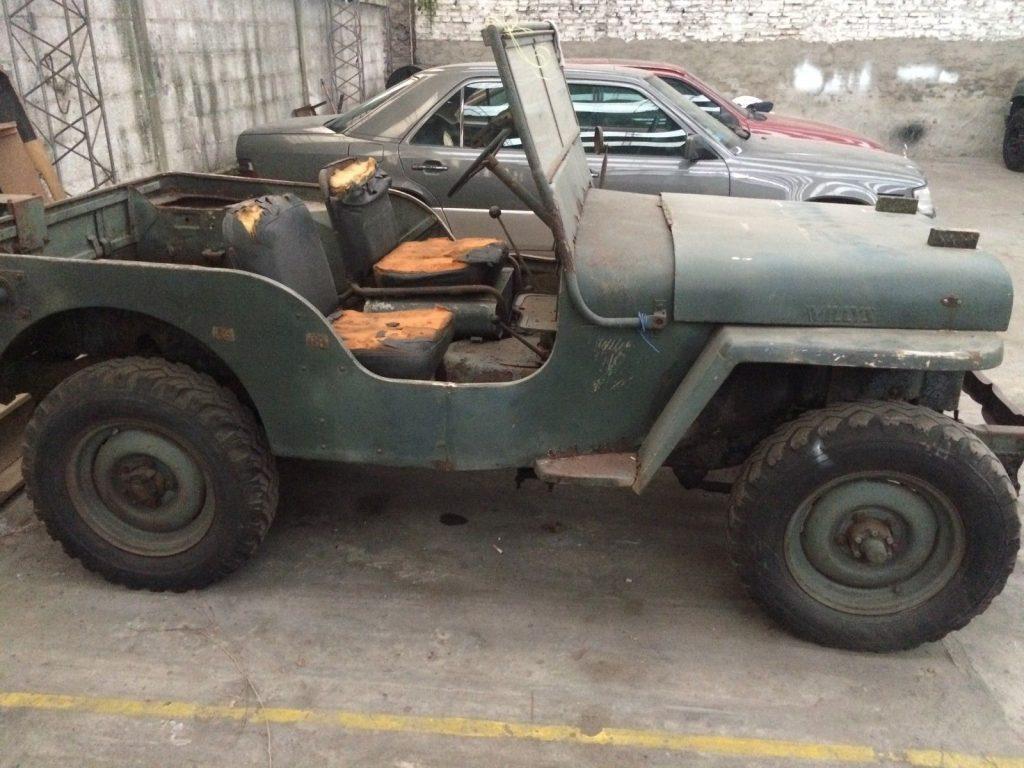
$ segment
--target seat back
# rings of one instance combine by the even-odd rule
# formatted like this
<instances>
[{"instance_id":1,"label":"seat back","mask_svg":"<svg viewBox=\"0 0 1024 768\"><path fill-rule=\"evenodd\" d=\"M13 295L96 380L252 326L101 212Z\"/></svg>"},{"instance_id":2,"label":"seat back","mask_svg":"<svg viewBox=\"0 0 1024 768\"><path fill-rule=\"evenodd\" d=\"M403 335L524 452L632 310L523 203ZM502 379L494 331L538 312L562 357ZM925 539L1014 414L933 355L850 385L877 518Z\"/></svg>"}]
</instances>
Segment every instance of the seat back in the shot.
<instances>
[{"instance_id":1,"label":"seat back","mask_svg":"<svg viewBox=\"0 0 1024 768\"><path fill-rule=\"evenodd\" d=\"M328 165L320 171L319 182L331 221L339 240L343 260L350 280L357 283L366 282L375 263L399 245L400 239L394 213L388 192L391 185L391 177L378 168L374 158L349 157Z\"/></svg>"},{"instance_id":2,"label":"seat back","mask_svg":"<svg viewBox=\"0 0 1024 768\"><path fill-rule=\"evenodd\" d=\"M236 268L255 273L283 284L305 298L324 314L329 315L339 307L339 296L317 225L302 200L292 194L266 196L243 201L228 208L223 221L223 234L231 262Z\"/></svg>"}]
</instances>

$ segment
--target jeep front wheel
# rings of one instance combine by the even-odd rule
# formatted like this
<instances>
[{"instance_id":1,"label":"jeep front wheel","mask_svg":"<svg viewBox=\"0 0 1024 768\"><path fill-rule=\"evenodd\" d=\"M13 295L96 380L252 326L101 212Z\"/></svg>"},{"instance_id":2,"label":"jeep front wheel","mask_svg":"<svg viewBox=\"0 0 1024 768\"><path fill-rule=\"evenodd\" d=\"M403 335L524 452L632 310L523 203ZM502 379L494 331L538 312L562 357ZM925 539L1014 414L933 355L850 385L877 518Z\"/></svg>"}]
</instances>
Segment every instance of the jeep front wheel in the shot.
<instances>
[{"instance_id":1,"label":"jeep front wheel","mask_svg":"<svg viewBox=\"0 0 1024 768\"><path fill-rule=\"evenodd\" d=\"M763 442L750 458L733 492L729 529L734 561L749 592L771 616L797 635L825 645L857 650L888 651L910 648L964 626L1001 591L1013 567L1019 544L1020 527L1014 491L1000 462L976 436L958 422L925 408L898 403L871 402L846 404L808 413Z\"/></svg>"},{"instance_id":2,"label":"jeep front wheel","mask_svg":"<svg viewBox=\"0 0 1024 768\"><path fill-rule=\"evenodd\" d=\"M132 587L180 590L203 587L236 569L254 553L272 521L277 499L277 474L262 429L231 392L187 366L149 358L127 358L98 363L64 380L40 403L25 432L24 469L27 491L50 535L61 543L67 553L109 580Z\"/></svg>"}]
</instances>

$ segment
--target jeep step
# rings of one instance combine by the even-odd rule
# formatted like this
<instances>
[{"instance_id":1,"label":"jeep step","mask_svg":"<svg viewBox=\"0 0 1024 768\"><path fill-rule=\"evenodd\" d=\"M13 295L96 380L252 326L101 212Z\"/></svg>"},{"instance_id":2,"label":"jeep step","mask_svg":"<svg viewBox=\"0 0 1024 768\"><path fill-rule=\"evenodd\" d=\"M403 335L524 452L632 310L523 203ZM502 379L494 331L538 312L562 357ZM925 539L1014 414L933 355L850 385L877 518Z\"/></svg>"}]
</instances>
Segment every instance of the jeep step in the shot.
<instances>
[{"instance_id":1,"label":"jeep step","mask_svg":"<svg viewBox=\"0 0 1024 768\"><path fill-rule=\"evenodd\" d=\"M558 457L548 457L535 460L534 469L537 477L544 482L557 483L568 483L597 486L614 487L631 487L635 481L637 470L637 455L633 453L599 453Z\"/></svg>"}]
</instances>

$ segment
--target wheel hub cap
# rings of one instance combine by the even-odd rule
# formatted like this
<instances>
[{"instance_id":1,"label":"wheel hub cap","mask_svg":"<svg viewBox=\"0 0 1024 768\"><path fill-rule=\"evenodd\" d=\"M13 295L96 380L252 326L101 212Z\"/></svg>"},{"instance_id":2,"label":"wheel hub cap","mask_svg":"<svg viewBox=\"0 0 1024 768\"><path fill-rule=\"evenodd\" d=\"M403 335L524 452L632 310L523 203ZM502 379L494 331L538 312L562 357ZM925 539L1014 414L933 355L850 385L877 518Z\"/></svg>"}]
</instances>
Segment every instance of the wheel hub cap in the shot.
<instances>
[{"instance_id":1,"label":"wheel hub cap","mask_svg":"<svg viewBox=\"0 0 1024 768\"><path fill-rule=\"evenodd\" d=\"M869 563L877 565L884 563L892 558L894 554L893 549L895 542L891 529L884 520L871 517L862 517L851 525L845 537L841 537L839 541L845 541L855 559L866 559Z\"/></svg>"},{"instance_id":2,"label":"wheel hub cap","mask_svg":"<svg viewBox=\"0 0 1024 768\"><path fill-rule=\"evenodd\" d=\"M823 486L800 506L787 528L786 559L791 573L804 590L820 602L850 613L879 614L891 613L922 602L938 592L958 566L963 550L963 529L958 515L937 491L915 479L877 473L864 473Z\"/></svg>"},{"instance_id":3,"label":"wheel hub cap","mask_svg":"<svg viewBox=\"0 0 1024 768\"><path fill-rule=\"evenodd\" d=\"M173 474L165 467L151 457L143 455L132 455L118 461L111 483L117 492L135 504L152 508L158 508L176 488L177 484Z\"/></svg>"},{"instance_id":4,"label":"wheel hub cap","mask_svg":"<svg viewBox=\"0 0 1024 768\"><path fill-rule=\"evenodd\" d=\"M212 519L212 501L207 492L207 478L192 454L176 441L161 433L147 428L123 425L96 430L79 443L73 465L70 487L77 506L86 522L98 533L114 545L131 552L148 555L171 555L190 547L204 535Z\"/></svg>"}]
</instances>

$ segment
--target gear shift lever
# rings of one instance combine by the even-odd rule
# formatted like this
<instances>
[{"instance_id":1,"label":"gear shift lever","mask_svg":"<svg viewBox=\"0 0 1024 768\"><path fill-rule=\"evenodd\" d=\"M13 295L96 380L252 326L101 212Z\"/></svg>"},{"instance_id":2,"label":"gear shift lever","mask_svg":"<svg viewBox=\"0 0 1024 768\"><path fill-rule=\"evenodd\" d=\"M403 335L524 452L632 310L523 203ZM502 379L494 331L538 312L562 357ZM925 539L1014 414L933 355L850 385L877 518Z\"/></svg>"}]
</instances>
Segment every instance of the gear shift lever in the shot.
<instances>
[{"instance_id":1,"label":"gear shift lever","mask_svg":"<svg viewBox=\"0 0 1024 768\"><path fill-rule=\"evenodd\" d=\"M514 255L513 262L517 268L525 273L531 284L533 277L518 247L513 240L507 228L502 219L502 209L496 205L490 207L488 212L490 217L498 222ZM525 290L532 290L532 285L526 285Z\"/></svg>"}]
</instances>

